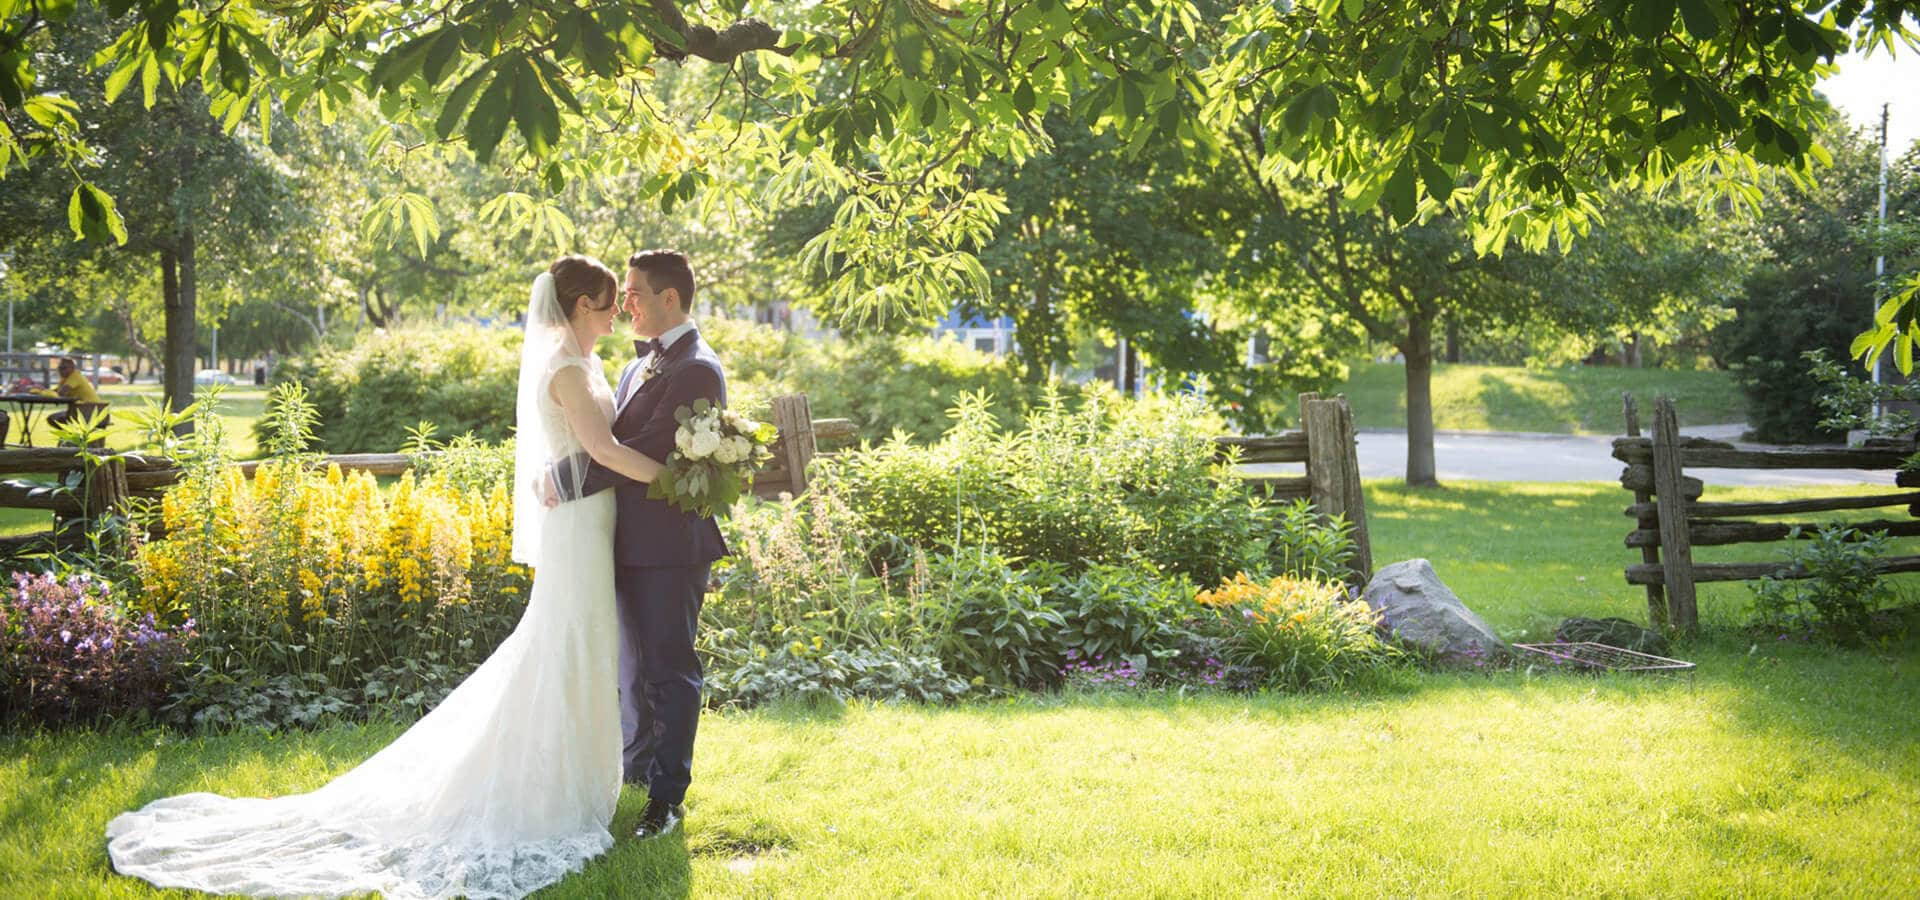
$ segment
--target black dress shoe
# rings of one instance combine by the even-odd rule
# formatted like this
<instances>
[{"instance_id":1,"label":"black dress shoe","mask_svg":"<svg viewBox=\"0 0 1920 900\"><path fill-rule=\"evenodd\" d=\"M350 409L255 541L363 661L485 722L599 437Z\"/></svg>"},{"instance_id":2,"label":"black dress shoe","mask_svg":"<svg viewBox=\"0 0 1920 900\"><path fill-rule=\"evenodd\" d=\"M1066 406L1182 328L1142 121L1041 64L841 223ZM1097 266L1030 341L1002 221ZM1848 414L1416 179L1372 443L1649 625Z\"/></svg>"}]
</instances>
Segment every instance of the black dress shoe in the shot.
<instances>
[{"instance_id":1,"label":"black dress shoe","mask_svg":"<svg viewBox=\"0 0 1920 900\"><path fill-rule=\"evenodd\" d=\"M670 832L679 826L684 816L684 808L680 805L650 799L642 814L640 824L635 833L639 839L650 839Z\"/></svg>"}]
</instances>

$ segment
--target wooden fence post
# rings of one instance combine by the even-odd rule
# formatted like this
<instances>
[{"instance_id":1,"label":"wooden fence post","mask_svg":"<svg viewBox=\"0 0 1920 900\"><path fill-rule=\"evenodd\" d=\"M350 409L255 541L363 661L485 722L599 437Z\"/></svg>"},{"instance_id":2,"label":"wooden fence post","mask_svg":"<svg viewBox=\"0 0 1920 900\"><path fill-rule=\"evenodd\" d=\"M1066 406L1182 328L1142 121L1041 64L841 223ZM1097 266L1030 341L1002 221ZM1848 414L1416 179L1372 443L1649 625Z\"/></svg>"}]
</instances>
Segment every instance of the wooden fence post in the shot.
<instances>
[{"instance_id":1,"label":"wooden fence post","mask_svg":"<svg viewBox=\"0 0 1920 900\"><path fill-rule=\"evenodd\" d=\"M1329 517L1341 515L1345 512L1346 496L1340 481L1340 471L1344 466L1345 450L1339 446L1340 431L1337 404L1316 399L1304 401L1302 423L1308 444L1307 475L1309 482L1309 499L1321 515Z\"/></svg>"},{"instance_id":2,"label":"wooden fence post","mask_svg":"<svg viewBox=\"0 0 1920 900\"><path fill-rule=\"evenodd\" d=\"M779 433L779 462L784 464L790 476L790 491L795 497L804 492L807 486L807 466L816 455L817 446L808 399L804 393L776 397L772 402L772 419Z\"/></svg>"},{"instance_id":3,"label":"wooden fence post","mask_svg":"<svg viewBox=\"0 0 1920 900\"><path fill-rule=\"evenodd\" d=\"M94 467L90 475L82 471L86 481L86 496L83 506L83 515L90 519L124 515L129 489L124 461L116 458Z\"/></svg>"},{"instance_id":4,"label":"wooden fence post","mask_svg":"<svg viewBox=\"0 0 1920 900\"><path fill-rule=\"evenodd\" d=\"M1357 440L1352 411L1344 395L1336 397L1338 405L1341 436L1340 441L1345 451L1342 479L1346 496L1345 509L1354 529L1355 554L1350 564L1362 586L1371 578L1373 566L1364 497L1357 458Z\"/></svg>"},{"instance_id":5,"label":"wooden fence post","mask_svg":"<svg viewBox=\"0 0 1920 900\"><path fill-rule=\"evenodd\" d=\"M1664 552L1663 579L1669 606L1669 619L1673 627L1685 634L1697 632L1697 613L1688 524L1689 505L1684 488L1676 410L1670 398L1662 395L1656 402L1652 440L1652 462L1660 537Z\"/></svg>"},{"instance_id":6,"label":"wooden fence post","mask_svg":"<svg viewBox=\"0 0 1920 900\"><path fill-rule=\"evenodd\" d=\"M1664 584L1647 584L1646 591L1650 627L1664 628L1670 623ZM1622 392L1627 437L1640 437L1641 433L1636 401L1631 392ZM1661 560L1659 548L1655 546L1642 547L1643 563L1657 565ZM1646 491L1634 491L1635 504L1646 504L1654 495ZM1637 520L1637 524L1646 524Z\"/></svg>"},{"instance_id":7,"label":"wooden fence post","mask_svg":"<svg viewBox=\"0 0 1920 900\"><path fill-rule=\"evenodd\" d=\"M1308 455L1306 463L1310 499L1319 514L1328 519L1343 517L1353 524L1356 552L1350 563L1353 580L1362 585L1371 574L1370 544L1365 533L1364 504L1360 490L1350 411L1343 397L1322 400L1315 394L1302 394L1302 426L1306 436Z\"/></svg>"}]
</instances>

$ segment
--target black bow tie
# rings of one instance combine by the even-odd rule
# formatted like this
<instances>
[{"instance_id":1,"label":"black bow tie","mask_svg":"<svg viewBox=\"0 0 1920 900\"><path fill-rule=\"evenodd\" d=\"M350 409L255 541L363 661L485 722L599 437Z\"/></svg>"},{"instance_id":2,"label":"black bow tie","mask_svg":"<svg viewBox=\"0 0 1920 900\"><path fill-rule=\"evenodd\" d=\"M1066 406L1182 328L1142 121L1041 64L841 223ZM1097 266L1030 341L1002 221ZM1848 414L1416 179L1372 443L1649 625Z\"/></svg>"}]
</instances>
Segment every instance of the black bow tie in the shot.
<instances>
[{"instance_id":1,"label":"black bow tie","mask_svg":"<svg viewBox=\"0 0 1920 900\"><path fill-rule=\"evenodd\" d=\"M665 348L658 339L649 339L645 340L635 340L634 345L635 352L637 357L643 357L653 354L664 354Z\"/></svg>"}]
</instances>

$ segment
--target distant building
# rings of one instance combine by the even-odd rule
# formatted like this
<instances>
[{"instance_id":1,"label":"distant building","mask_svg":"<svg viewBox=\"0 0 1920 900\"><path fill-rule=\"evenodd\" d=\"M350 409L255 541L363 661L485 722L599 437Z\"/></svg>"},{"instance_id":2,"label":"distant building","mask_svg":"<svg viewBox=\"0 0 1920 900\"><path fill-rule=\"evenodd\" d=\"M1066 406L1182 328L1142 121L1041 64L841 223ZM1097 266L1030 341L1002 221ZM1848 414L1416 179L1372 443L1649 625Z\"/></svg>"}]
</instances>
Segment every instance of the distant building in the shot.
<instances>
[{"instance_id":1,"label":"distant building","mask_svg":"<svg viewBox=\"0 0 1920 900\"><path fill-rule=\"evenodd\" d=\"M963 317L959 310L952 310L934 326L933 333L936 337L950 337L959 340L978 351L1003 357L1015 351L1016 345L1014 338L1014 325L1011 317L1004 316L989 318L977 315Z\"/></svg>"}]
</instances>

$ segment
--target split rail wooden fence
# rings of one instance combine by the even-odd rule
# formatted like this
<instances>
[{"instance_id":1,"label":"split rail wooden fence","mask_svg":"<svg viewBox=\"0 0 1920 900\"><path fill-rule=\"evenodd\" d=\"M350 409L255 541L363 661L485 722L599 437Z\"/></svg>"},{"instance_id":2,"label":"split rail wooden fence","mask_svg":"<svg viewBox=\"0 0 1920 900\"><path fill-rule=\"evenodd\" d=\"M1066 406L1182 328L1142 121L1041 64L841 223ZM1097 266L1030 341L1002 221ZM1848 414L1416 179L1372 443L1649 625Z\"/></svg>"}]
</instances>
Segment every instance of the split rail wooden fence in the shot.
<instances>
[{"instance_id":1,"label":"split rail wooden fence","mask_svg":"<svg viewBox=\"0 0 1920 900\"><path fill-rule=\"evenodd\" d=\"M1641 551L1643 562L1625 567L1626 582L1646 588L1650 622L1691 634L1698 629L1697 583L1753 580L1766 577L1805 578L1808 573L1785 560L1766 562L1694 563L1692 547L1782 541L1796 532L1808 538L1823 522L1749 521L1749 517L1895 507L1903 508L1908 517L1852 523L1861 532L1884 531L1891 536L1920 536L1920 491L1748 503L1702 502L1703 480L1686 474L1688 468L1888 470L1894 487L1920 487L1920 474L1898 471L1914 446L1886 443L1859 448L1741 448L1729 443L1678 435L1677 413L1669 397L1656 400L1652 434L1642 437L1634 398L1624 397L1627 436L1614 439L1612 455L1627 464L1619 481L1635 498L1624 514L1636 520L1624 543ZM1882 558L1877 567L1884 573L1920 571L1920 555Z\"/></svg>"}]
</instances>

